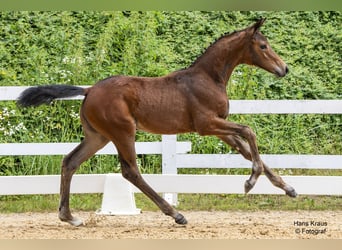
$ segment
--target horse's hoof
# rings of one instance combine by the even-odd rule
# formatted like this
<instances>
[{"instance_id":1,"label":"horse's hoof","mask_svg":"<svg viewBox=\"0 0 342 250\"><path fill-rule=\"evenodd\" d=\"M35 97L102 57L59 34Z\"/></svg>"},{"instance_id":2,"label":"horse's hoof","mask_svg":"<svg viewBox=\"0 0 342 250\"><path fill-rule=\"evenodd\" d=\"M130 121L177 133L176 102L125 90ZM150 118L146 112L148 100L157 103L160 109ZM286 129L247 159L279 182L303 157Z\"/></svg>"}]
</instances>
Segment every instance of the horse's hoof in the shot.
<instances>
[{"instance_id":1,"label":"horse's hoof","mask_svg":"<svg viewBox=\"0 0 342 250\"><path fill-rule=\"evenodd\" d=\"M186 225L188 223L184 216L181 214L179 212L175 219L175 222L178 224L182 225Z\"/></svg>"},{"instance_id":2,"label":"horse's hoof","mask_svg":"<svg viewBox=\"0 0 342 250\"><path fill-rule=\"evenodd\" d=\"M292 190L286 191L286 194L290 197L294 198L298 195L294 188L290 189Z\"/></svg>"},{"instance_id":3,"label":"horse's hoof","mask_svg":"<svg viewBox=\"0 0 342 250\"><path fill-rule=\"evenodd\" d=\"M253 187L252 183L251 185L249 181L250 180L246 180L245 184L244 185L245 193L247 194Z\"/></svg>"},{"instance_id":4,"label":"horse's hoof","mask_svg":"<svg viewBox=\"0 0 342 250\"><path fill-rule=\"evenodd\" d=\"M69 216L69 219L68 217L65 217L60 214L59 215L59 219L64 222L66 222L76 227L83 225L83 221L77 218L73 217ZM72 218L71 220L70 217Z\"/></svg>"},{"instance_id":5,"label":"horse's hoof","mask_svg":"<svg viewBox=\"0 0 342 250\"><path fill-rule=\"evenodd\" d=\"M65 221L67 222L73 226L78 227L84 225L83 221L77 218L73 217L72 220Z\"/></svg>"}]
</instances>

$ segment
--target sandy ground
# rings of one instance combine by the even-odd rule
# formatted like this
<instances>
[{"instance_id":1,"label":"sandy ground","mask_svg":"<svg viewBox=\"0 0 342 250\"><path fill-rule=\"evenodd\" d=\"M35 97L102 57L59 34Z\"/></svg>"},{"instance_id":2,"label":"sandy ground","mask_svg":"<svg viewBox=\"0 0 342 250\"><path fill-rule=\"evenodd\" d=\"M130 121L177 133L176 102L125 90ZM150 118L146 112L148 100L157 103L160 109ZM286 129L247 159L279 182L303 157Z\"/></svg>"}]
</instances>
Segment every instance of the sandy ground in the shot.
<instances>
[{"instance_id":1,"label":"sandy ground","mask_svg":"<svg viewBox=\"0 0 342 250\"><path fill-rule=\"evenodd\" d=\"M182 213L188 218L189 225L181 226L174 223L172 219L159 212L144 212L138 215L130 216L109 216L97 215L91 212L76 212L75 215L83 219L86 224L80 227L75 227L59 221L56 213L31 213L9 214L0 214L0 239L260 239L342 239L342 211L294 211L238 212L203 212L186 211Z\"/></svg>"}]
</instances>

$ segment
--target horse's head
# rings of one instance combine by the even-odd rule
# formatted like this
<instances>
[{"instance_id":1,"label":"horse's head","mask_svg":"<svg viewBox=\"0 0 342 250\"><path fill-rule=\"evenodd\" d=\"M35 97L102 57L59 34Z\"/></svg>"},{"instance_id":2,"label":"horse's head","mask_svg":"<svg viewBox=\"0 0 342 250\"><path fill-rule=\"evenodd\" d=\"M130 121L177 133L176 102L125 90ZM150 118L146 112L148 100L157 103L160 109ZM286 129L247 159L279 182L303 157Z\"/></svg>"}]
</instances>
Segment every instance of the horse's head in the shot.
<instances>
[{"instance_id":1,"label":"horse's head","mask_svg":"<svg viewBox=\"0 0 342 250\"><path fill-rule=\"evenodd\" d=\"M245 63L257 66L266 70L280 77L285 76L288 72L288 67L284 62L272 49L265 36L260 32L260 28L266 19L262 18L250 27L245 30L250 38L251 38L247 57L249 60Z\"/></svg>"}]
</instances>

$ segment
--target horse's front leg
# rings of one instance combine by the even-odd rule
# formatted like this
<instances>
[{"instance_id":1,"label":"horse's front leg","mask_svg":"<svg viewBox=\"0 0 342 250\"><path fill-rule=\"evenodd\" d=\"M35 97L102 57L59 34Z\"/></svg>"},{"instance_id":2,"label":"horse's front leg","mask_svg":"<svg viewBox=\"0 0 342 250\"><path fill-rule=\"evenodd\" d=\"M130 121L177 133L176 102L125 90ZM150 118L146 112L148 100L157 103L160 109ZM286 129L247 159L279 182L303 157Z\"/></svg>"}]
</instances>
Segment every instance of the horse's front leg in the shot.
<instances>
[{"instance_id":1,"label":"horse's front leg","mask_svg":"<svg viewBox=\"0 0 342 250\"><path fill-rule=\"evenodd\" d=\"M245 183L245 192L248 193L254 186L258 178L263 171L263 164L260 158L257 146L255 133L247 126L227 121L225 119L218 117L214 117L204 122L200 123L200 127L198 129L199 134L204 135L215 135L221 138L225 138L227 136L239 136L245 139L249 145L250 151L250 159L252 162L252 173L249 179Z\"/></svg>"},{"instance_id":2,"label":"horse's front leg","mask_svg":"<svg viewBox=\"0 0 342 250\"><path fill-rule=\"evenodd\" d=\"M238 136L218 136L219 138L236 150L246 159L248 160L252 160L251 155L250 148L248 144ZM270 181L271 181L273 185L280 188L284 190L287 195L291 197L296 197L297 195L295 189L291 186L284 182L282 178L271 170L263 161L263 167L265 174Z\"/></svg>"},{"instance_id":3,"label":"horse's front leg","mask_svg":"<svg viewBox=\"0 0 342 250\"><path fill-rule=\"evenodd\" d=\"M122 173L123 177L129 181L138 188L160 208L164 214L170 216L175 219L175 222L179 224L187 224L187 221L183 215L177 211L166 201L148 185L141 175L136 162L136 155L134 141L135 137L130 135L134 132L133 128L131 134L127 132L129 127L127 125L124 130L119 130L117 127L116 130L117 134L113 135L113 141L119 153L119 158L121 165Z\"/></svg>"},{"instance_id":4,"label":"horse's front leg","mask_svg":"<svg viewBox=\"0 0 342 250\"><path fill-rule=\"evenodd\" d=\"M170 216L175 219L175 223L183 225L188 223L185 217L177 211L166 201L148 185L142 177L137 167L134 163L129 164L120 153L120 159L123 177L129 181L137 187L149 198L159 207L164 214Z\"/></svg>"}]
</instances>

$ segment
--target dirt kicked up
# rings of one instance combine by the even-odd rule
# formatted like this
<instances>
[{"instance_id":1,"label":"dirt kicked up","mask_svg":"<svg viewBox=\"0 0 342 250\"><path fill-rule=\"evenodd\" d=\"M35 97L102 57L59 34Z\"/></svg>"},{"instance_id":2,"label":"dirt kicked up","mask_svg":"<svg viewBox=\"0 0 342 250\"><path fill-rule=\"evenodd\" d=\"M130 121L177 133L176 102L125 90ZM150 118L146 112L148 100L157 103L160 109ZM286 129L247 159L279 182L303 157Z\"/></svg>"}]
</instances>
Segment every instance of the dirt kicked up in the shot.
<instances>
[{"instance_id":1,"label":"dirt kicked up","mask_svg":"<svg viewBox=\"0 0 342 250\"><path fill-rule=\"evenodd\" d=\"M34 213L0 214L0 239L342 239L342 211L290 211L226 212L183 211L189 223L185 226L179 226L171 219L159 212L144 212L138 215L130 216L101 216L91 212L75 212L74 214L85 221L85 226L75 227L59 221L56 213Z\"/></svg>"}]
</instances>

